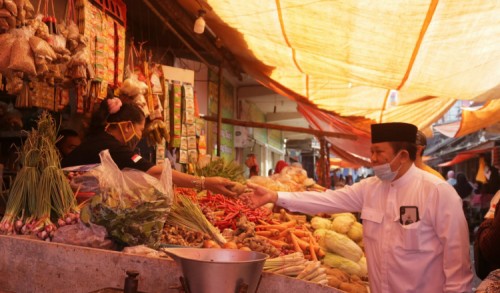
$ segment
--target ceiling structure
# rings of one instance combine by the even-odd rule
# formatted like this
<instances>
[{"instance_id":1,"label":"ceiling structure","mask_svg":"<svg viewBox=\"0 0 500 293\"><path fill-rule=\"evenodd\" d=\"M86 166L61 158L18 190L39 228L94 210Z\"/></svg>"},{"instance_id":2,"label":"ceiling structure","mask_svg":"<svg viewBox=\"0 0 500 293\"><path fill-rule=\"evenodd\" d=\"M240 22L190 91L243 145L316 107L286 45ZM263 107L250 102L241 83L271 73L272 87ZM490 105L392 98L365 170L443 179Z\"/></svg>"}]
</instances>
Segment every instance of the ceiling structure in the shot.
<instances>
[{"instance_id":1,"label":"ceiling structure","mask_svg":"<svg viewBox=\"0 0 500 293\"><path fill-rule=\"evenodd\" d=\"M500 97L500 2L479 0L461 1L456 0L370 1L281 0L275 1L186 0L178 1L142 0L159 19L165 18L155 30L165 31L165 26L176 26L185 38L193 41L201 56L194 56L213 64L221 64L236 76L246 73L274 92L296 102L298 111L305 115L310 126L317 129L358 134L358 144L339 139L329 139L336 153L349 160L367 161L365 142L370 138L369 125L375 122L399 121L412 123L425 131L458 100L469 100L479 102L491 101ZM468 115L459 127L471 131L488 123L498 123L500 115ZM202 36L190 32L200 9L205 10L206 31ZM500 110L498 103L485 103L491 105L488 114ZM274 94L262 99L267 105ZM477 123L477 119L487 119L487 123ZM177 56L182 51L177 47Z\"/></svg>"}]
</instances>

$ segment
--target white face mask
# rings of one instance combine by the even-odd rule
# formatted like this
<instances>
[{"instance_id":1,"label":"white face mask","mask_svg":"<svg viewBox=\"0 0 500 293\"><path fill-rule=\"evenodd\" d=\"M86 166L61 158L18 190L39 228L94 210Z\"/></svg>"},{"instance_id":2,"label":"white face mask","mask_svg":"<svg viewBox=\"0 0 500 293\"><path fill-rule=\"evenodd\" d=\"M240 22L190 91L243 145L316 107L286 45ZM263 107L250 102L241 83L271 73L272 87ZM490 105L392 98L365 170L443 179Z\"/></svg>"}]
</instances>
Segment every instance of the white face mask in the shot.
<instances>
[{"instance_id":1,"label":"white face mask","mask_svg":"<svg viewBox=\"0 0 500 293\"><path fill-rule=\"evenodd\" d=\"M375 174L380 180L385 181L392 181L397 176L398 172L401 167L401 164L396 171L392 171L391 166L391 165L394 161L399 155L401 153L398 153L393 159L391 162L383 164L376 166L372 166L372 168Z\"/></svg>"}]
</instances>

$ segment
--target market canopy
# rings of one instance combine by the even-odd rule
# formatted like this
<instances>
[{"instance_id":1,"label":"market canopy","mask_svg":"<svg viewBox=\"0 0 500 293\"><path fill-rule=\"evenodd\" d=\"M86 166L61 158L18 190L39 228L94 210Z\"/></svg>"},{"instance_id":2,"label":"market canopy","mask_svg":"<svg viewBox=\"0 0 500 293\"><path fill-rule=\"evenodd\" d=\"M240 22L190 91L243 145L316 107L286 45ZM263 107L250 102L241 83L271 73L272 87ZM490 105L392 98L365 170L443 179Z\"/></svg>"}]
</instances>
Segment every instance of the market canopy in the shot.
<instances>
[{"instance_id":1,"label":"market canopy","mask_svg":"<svg viewBox=\"0 0 500 293\"><path fill-rule=\"evenodd\" d=\"M466 1L321 1L290 0L272 1L235 1L219 0L197 1L180 1L182 6L195 17L201 8L207 11L205 17L207 25L217 38L218 44L228 48L236 57L246 71L262 84L305 105L324 110L351 125L367 132L369 123L397 121L413 123L423 130L427 129L445 113L457 100L488 101L500 97L500 2L476 0ZM476 120L475 126L465 125L460 126L470 131L480 127ZM488 124L500 121L500 116L488 119Z\"/></svg>"},{"instance_id":2,"label":"market canopy","mask_svg":"<svg viewBox=\"0 0 500 293\"><path fill-rule=\"evenodd\" d=\"M262 83L296 100L310 102L319 108L331 111L342 116L359 116L374 121L401 121L414 123L421 129L428 127L435 121L457 100L489 100L499 97L500 70L500 1L471 1L306 1L302 0L268 1L240 1L210 0L206 1L181 1L183 6L195 16L200 8L207 10L205 17L207 25L220 39L220 44L228 48L239 60L247 71Z\"/></svg>"}]
</instances>

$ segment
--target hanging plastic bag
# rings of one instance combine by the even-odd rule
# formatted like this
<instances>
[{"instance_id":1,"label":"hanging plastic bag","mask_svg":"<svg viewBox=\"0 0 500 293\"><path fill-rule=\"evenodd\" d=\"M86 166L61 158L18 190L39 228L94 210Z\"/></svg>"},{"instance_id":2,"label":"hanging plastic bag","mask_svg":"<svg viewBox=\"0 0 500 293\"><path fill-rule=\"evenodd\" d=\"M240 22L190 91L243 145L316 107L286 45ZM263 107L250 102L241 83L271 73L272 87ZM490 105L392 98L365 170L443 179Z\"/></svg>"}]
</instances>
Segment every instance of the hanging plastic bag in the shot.
<instances>
[{"instance_id":1,"label":"hanging plastic bag","mask_svg":"<svg viewBox=\"0 0 500 293\"><path fill-rule=\"evenodd\" d=\"M30 28L24 27L25 28L15 29L11 31L11 32L16 38L11 48L11 57L10 62L8 68L15 71L19 71L31 76L36 76L36 71L33 52L32 51L29 43L29 39L34 33Z\"/></svg>"},{"instance_id":2,"label":"hanging plastic bag","mask_svg":"<svg viewBox=\"0 0 500 293\"><path fill-rule=\"evenodd\" d=\"M110 237L123 246L145 245L154 248L159 247L163 226L172 204L173 197L171 171L170 164L165 164L160 180L138 170L130 169L120 170L111 157L108 150L100 152L101 165L90 172L99 180L100 194L92 198L90 203L82 210L81 217L84 222L91 222L106 227Z\"/></svg>"}]
</instances>

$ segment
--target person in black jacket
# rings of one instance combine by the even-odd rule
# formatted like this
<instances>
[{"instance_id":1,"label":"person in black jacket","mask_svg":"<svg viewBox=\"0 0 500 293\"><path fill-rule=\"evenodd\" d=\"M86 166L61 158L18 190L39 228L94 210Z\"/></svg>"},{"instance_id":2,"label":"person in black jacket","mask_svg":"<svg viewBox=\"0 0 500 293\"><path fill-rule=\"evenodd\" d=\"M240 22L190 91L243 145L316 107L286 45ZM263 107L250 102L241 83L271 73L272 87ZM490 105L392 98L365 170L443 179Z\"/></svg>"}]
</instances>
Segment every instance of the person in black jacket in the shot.
<instances>
[{"instance_id":1,"label":"person in black jacket","mask_svg":"<svg viewBox=\"0 0 500 293\"><path fill-rule=\"evenodd\" d=\"M457 182L454 186L455 189L461 198L464 199L471 195L473 188L469 182L466 176L462 173L458 173L456 177Z\"/></svg>"},{"instance_id":2,"label":"person in black jacket","mask_svg":"<svg viewBox=\"0 0 500 293\"><path fill-rule=\"evenodd\" d=\"M100 163L99 153L107 148L113 160L120 169L128 168L137 169L159 179L163 170L163 166L153 164L134 151L142 136L145 125L145 118L144 114L140 108L134 104L126 103L122 103L120 99L116 98L104 100L101 104L99 109L95 114L92 120L89 134L80 145L61 161L61 166L65 167ZM228 196L236 196L236 193L230 190L236 184L227 178L217 177L197 177L174 170L172 170L172 180L174 184L180 187L194 187L200 189L206 189L210 191Z\"/></svg>"}]
</instances>

